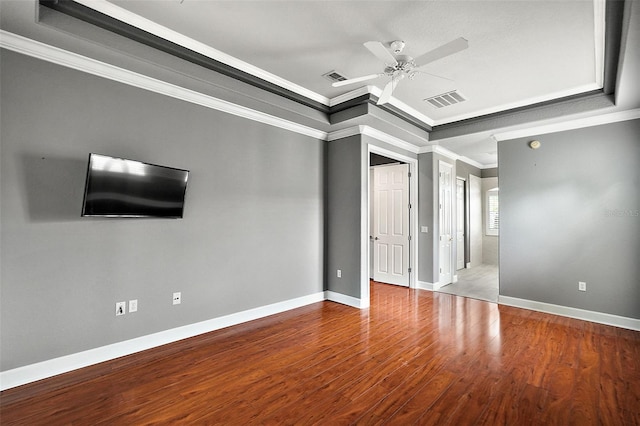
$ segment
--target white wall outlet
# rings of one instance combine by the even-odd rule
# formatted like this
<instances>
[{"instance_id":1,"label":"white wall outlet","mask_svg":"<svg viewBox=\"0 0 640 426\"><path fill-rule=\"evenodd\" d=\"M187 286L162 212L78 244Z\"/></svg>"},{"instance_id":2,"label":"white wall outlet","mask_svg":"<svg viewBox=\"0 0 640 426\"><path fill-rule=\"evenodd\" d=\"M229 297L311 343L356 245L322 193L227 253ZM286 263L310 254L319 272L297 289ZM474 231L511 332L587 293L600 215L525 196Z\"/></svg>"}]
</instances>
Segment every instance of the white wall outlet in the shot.
<instances>
[{"instance_id":1,"label":"white wall outlet","mask_svg":"<svg viewBox=\"0 0 640 426\"><path fill-rule=\"evenodd\" d=\"M337 277L340 278L341 278L342 274L342 272L339 268L337 271Z\"/></svg>"},{"instance_id":2,"label":"white wall outlet","mask_svg":"<svg viewBox=\"0 0 640 426\"><path fill-rule=\"evenodd\" d=\"M181 304L181 292L174 292L173 295L173 305Z\"/></svg>"},{"instance_id":3,"label":"white wall outlet","mask_svg":"<svg viewBox=\"0 0 640 426\"><path fill-rule=\"evenodd\" d=\"M428 226L421 226L421 232L424 233L428 233Z\"/></svg>"},{"instance_id":4,"label":"white wall outlet","mask_svg":"<svg viewBox=\"0 0 640 426\"><path fill-rule=\"evenodd\" d=\"M138 309L138 303L137 299L133 300L130 300L129 303L129 312L136 312Z\"/></svg>"},{"instance_id":5,"label":"white wall outlet","mask_svg":"<svg viewBox=\"0 0 640 426\"><path fill-rule=\"evenodd\" d=\"M578 287L579 291L583 291L586 292L586 282L580 282L582 281L578 282Z\"/></svg>"},{"instance_id":6,"label":"white wall outlet","mask_svg":"<svg viewBox=\"0 0 640 426\"><path fill-rule=\"evenodd\" d=\"M126 313L126 302L122 301L124 302L117 302L116 305L116 316L125 315Z\"/></svg>"}]
</instances>

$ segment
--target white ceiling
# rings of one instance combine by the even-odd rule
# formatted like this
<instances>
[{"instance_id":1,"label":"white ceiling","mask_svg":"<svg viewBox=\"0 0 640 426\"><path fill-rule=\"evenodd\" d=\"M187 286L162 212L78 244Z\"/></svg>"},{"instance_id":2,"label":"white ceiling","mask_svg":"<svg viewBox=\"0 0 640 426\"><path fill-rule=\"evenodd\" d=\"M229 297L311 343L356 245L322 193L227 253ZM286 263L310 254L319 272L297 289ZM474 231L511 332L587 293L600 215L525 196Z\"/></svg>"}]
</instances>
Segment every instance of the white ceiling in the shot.
<instances>
[{"instance_id":1,"label":"white ceiling","mask_svg":"<svg viewBox=\"0 0 640 426\"><path fill-rule=\"evenodd\" d=\"M398 39L406 42L405 54L416 57L458 37L465 37L469 42L468 49L425 66L423 70L452 80L420 75L414 80L402 80L394 93L393 104L402 106L429 125L439 125L602 88L604 37L604 2L599 0L421 1L318 1L312 0L260 1L175 0L153 1L109 0L110 14L140 27L152 28L167 38L203 46L212 56L323 103L368 84L369 91L378 94L388 81L386 77L336 89L321 75L335 69L349 78L382 72L384 65L362 45L371 40L387 43ZM458 153L486 165L496 162L495 141L483 140L476 143L467 139L458 144ZM423 99L454 89L462 93L468 101L437 110ZM95 8L96 2L77 0Z\"/></svg>"}]
</instances>

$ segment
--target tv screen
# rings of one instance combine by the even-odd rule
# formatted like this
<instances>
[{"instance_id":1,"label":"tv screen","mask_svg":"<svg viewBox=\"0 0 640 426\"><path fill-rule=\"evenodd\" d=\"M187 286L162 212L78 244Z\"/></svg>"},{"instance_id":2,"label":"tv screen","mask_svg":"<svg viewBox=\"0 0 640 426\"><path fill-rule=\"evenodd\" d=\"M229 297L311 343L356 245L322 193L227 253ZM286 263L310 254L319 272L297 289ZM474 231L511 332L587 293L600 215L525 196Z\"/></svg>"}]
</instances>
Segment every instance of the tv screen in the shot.
<instances>
[{"instance_id":1,"label":"tv screen","mask_svg":"<svg viewBox=\"0 0 640 426\"><path fill-rule=\"evenodd\" d=\"M123 217L152 217L183 218L184 203L189 171L91 153L89 159L84 198L82 216Z\"/></svg>"}]
</instances>

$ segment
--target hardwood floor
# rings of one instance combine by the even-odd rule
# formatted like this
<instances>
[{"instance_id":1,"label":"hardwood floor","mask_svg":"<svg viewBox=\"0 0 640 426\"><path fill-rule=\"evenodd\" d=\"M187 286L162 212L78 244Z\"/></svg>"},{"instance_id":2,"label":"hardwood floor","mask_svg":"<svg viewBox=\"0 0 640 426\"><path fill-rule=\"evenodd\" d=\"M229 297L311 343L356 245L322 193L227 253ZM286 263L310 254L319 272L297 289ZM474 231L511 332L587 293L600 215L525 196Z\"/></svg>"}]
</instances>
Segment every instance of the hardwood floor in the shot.
<instances>
[{"instance_id":1,"label":"hardwood floor","mask_svg":"<svg viewBox=\"0 0 640 426\"><path fill-rule=\"evenodd\" d=\"M256 321L224 329L2 392L0 396L0 421L1 425L118 424L295 424L488 425L567 424L640 425L640 332L612 327L445 294L372 283L371 308L363 311L331 302L319 303Z\"/></svg>"}]
</instances>

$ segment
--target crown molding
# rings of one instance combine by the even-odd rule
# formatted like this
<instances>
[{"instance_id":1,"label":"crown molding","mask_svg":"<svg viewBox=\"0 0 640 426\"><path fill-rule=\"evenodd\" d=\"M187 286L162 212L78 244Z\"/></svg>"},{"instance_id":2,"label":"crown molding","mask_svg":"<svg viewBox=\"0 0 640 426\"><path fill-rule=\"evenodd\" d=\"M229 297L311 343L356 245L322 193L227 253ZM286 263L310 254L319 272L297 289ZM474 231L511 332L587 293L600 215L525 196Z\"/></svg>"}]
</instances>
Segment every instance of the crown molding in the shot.
<instances>
[{"instance_id":1,"label":"crown molding","mask_svg":"<svg viewBox=\"0 0 640 426\"><path fill-rule=\"evenodd\" d=\"M589 117L580 118L556 123L527 127L523 129L501 132L493 134L492 137L497 141L502 141L537 135L553 133L595 126L608 124L636 119L640 118L640 108L623 111L620 111Z\"/></svg>"},{"instance_id":2,"label":"crown molding","mask_svg":"<svg viewBox=\"0 0 640 426\"><path fill-rule=\"evenodd\" d=\"M420 148L401 139L386 133L367 125L359 125L335 131L329 133L326 140L330 142L352 136L357 135L365 135L388 144L415 154L419 153Z\"/></svg>"},{"instance_id":3,"label":"crown molding","mask_svg":"<svg viewBox=\"0 0 640 426\"><path fill-rule=\"evenodd\" d=\"M461 156L439 145L428 145L430 146L421 147L418 153L422 154L423 153L436 153L446 157L453 160L457 160L461 158Z\"/></svg>"},{"instance_id":4,"label":"crown molding","mask_svg":"<svg viewBox=\"0 0 640 426\"><path fill-rule=\"evenodd\" d=\"M490 168L497 167L497 165L485 165L469 158L464 156L459 156L458 160L470 165L471 165L480 169L485 169Z\"/></svg>"},{"instance_id":5,"label":"crown molding","mask_svg":"<svg viewBox=\"0 0 640 426\"><path fill-rule=\"evenodd\" d=\"M207 45L140 16L105 0L74 0L75 2L93 10L181 46L215 60L274 84L288 90L325 105L329 105L329 98L326 97L241 60L211 47Z\"/></svg>"},{"instance_id":6,"label":"crown molding","mask_svg":"<svg viewBox=\"0 0 640 426\"><path fill-rule=\"evenodd\" d=\"M2 30L0 30L0 47L29 56L69 68L174 98L276 127L322 140L326 140L328 133L322 131L217 98L122 68L93 59Z\"/></svg>"}]
</instances>

